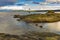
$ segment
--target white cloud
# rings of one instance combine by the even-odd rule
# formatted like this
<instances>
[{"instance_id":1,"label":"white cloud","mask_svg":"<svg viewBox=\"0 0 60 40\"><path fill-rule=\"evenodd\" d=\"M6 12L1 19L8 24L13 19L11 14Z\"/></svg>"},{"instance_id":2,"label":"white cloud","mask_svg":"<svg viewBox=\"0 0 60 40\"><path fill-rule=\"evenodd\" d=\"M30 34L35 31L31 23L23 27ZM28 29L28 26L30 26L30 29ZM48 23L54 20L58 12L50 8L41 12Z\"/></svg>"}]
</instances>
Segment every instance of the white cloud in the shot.
<instances>
[{"instance_id":1,"label":"white cloud","mask_svg":"<svg viewBox=\"0 0 60 40\"><path fill-rule=\"evenodd\" d=\"M5 10L3 9L10 10L22 10L23 9L22 6L2 6L4 7L0 7L0 10Z\"/></svg>"},{"instance_id":2,"label":"white cloud","mask_svg":"<svg viewBox=\"0 0 60 40\"><path fill-rule=\"evenodd\" d=\"M48 2L60 2L60 0L45 0Z\"/></svg>"},{"instance_id":3,"label":"white cloud","mask_svg":"<svg viewBox=\"0 0 60 40\"><path fill-rule=\"evenodd\" d=\"M29 8L32 10L55 10L60 9L60 8L59 4L58 6L54 6L44 5L43 6L39 5L35 6L31 6L26 4L25 6L13 6L15 5L11 6L6 6L0 7L0 10L29 10Z\"/></svg>"},{"instance_id":4,"label":"white cloud","mask_svg":"<svg viewBox=\"0 0 60 40\"><path fill-rule=\"evenodd\" d=\"M40 2L41 5L46 5L51 3L45 2Z\"/></svg>"}]
</instances>

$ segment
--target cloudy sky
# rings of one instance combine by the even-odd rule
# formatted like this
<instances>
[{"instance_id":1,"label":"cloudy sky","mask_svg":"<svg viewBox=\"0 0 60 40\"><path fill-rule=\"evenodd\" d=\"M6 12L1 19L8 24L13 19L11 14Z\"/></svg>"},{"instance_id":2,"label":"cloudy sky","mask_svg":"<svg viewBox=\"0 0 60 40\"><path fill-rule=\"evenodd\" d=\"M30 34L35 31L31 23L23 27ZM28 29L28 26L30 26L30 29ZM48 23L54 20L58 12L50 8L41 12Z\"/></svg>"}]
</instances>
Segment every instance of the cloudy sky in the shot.
<instances>
[{"instance_id":1,"label":"cloudy sky","mask_svg":"<svg viewBox=\"0 0 60 40\"><path fill-rule=\"evenodd\" d=\"M44 1L50 2L54 2L52 3L56 2L58 3L60 1L60 0L0 0L0 6L11 5L16 5L14 4L18 5L16 4L22 5L27 4L31 5L29 4L33 5L32 4L34 5L37 4L37 5L41 3L39 2L46 2ZM57 1L58 1L58 2L57 2Z\"/></svg>"},{"instance_id":2,"label":"cloudy sky","mask_svg":"<svg viewBox=\"0 0 60 40\"><path fill-rule=\"evenodd\" d=\"M15 0L0 0L0 6L9 5L11 5L15 3L17 1Z\"/></svg>"},{"instance_id":3,"label":"cloudy sky","mask_svg":"<svg viewBox=\"0 0 60 40\"><path fill-rule=\"evenodd\" d=\"M7 5L12 5L17 3L24 4L31 4L33 2L41 2L45 0L0 0L0 6Z\"/></svg>"}]
</instances>

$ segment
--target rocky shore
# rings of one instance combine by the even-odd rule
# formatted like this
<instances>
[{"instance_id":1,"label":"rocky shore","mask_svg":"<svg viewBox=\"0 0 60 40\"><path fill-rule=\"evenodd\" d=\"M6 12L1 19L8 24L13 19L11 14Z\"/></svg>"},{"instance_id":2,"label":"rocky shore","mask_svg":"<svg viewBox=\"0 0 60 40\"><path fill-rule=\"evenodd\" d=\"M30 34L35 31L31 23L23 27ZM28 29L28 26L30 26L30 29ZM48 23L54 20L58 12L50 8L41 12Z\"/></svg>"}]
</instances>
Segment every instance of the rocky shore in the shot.
<instances>
[{"instance_id":1,"label":"rocky shore","mask_svg":"<svg viewBox=\"0 0 60 40\"><path fill-rule=\"evenodd\" d=\"M29 32L27 33L26 33L22 35L12 35L8 34L0 33L0 40L60 40L60 35L54 33L44 32L41 33L37 32Z\"/></svg>"}]
</instances>

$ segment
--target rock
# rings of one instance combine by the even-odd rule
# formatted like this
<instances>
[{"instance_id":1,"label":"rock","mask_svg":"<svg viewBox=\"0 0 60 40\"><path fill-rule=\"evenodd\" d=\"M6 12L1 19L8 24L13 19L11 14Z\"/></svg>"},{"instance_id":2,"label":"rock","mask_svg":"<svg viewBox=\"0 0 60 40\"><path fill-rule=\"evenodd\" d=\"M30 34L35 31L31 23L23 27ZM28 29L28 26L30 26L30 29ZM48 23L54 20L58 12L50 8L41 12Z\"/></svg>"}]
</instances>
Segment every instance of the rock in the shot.
<instances>
[{"instance_id":1,"label":"rock","mask_svg":"<svg viewBox=\"0 0 60 40\"><path fill-rule=\"evenodd\" d=\"M0 33L0 40L60 40L60 35L54 33L44 32L41 33L37 32L28 32L22 35L12 35L8 34Z\"/></svg>"}]
</instances>

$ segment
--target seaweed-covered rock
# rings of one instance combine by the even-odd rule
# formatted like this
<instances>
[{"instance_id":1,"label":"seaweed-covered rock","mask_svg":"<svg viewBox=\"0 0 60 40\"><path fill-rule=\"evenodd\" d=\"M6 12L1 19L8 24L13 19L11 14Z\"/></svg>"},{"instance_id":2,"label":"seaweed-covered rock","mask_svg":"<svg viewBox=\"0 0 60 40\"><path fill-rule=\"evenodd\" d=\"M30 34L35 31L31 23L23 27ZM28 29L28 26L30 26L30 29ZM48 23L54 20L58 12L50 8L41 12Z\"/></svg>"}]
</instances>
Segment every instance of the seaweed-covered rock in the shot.
<instances>
[{"instance_id":1,"label":"seaweed-covered rock","mask_svg":"<svg viewBox=\"0 0 60 40\"><path fill-rule=\"evenodd\" d=\"M41 33L37 32L27 32L27 33L20 35L14 35L8 34L0 33L0 40L60 40L60 35L54 33L44 32Z\"/></svg>"},{"instance_id":2,"label":"seaweed-covered rock","mask_svg":"<svg viewBox=\"0 0 60 40\"><path fill-rule=\"evenodd\" d=\"M60 21L60 13L54 13L54 11L49 11L45 14L33 14L25 15L21 15L17 14L19 15L14 15L14 18L20 18L16 20L18 21L22 20L29 23L51 23Z\"/></svg>"},{"instance_id":3,"label":"seaweed-covered rock","mask_svg":"<svg viewBox=\"0 0 60 40\"><path fill-rule=\"evenodd\" d=\"M54 33L44 32L41 33L37 32L29 32L23 35L21 35L24 39L25 40L27 39L32 40L59 40L60 36L60 35Z\"/></svg>"}]
</instances>

